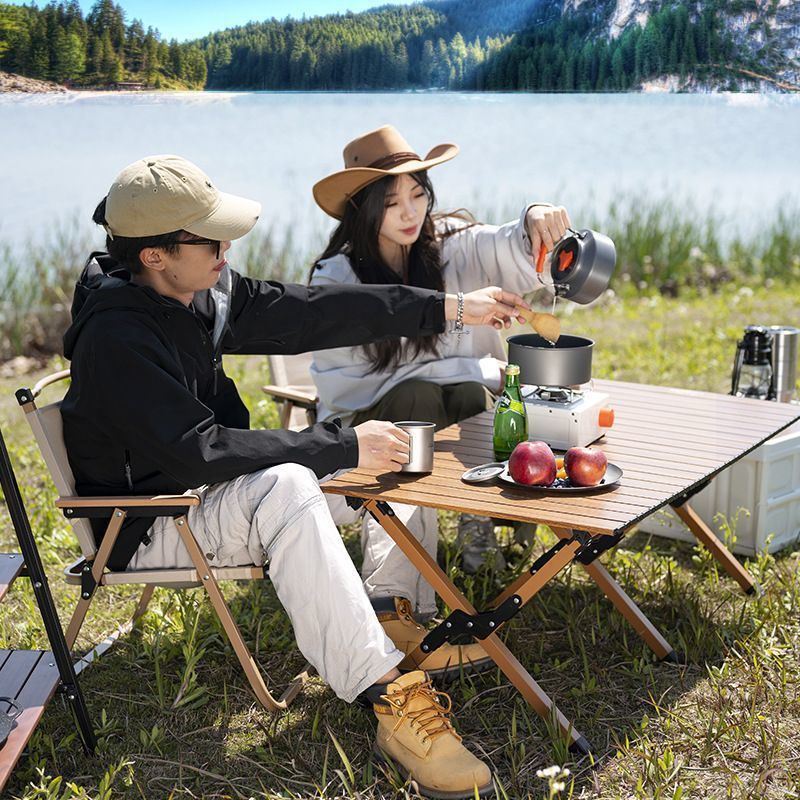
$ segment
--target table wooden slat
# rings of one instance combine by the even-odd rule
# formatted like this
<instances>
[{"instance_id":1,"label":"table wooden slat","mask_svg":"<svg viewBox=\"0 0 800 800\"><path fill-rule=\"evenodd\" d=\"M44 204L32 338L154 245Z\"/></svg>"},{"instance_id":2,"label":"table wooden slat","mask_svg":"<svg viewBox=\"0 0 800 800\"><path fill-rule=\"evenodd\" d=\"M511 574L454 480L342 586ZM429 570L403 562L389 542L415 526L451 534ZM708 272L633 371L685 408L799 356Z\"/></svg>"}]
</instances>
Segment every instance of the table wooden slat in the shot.
<instances>
[{"instance_id":1,"label":"table wooden slat","mask_svg":"<svg viewBox=\"0 0 800 800\"><path fill-rule=\"evenodd\" d=\"M470 485L460 480L464 470L493 459L491 444L492 414L488 411L437 433L433 474L420 476L353 470L322 486L326 492L441 508L609 534L623 530L697 486L800 419L800 406L747 399L690 390L611 381L595 381L595 388L610 395L609 403L616 411L615 424L596 445L625 473L618 487L590 494L544 493L497 482Z\"/></svg>"},{"instance_id":2,"label":"table wooden slat","mask_svg":"<svg viewBox=\"0 0 800 800\"><path fill-rule=\"evenodd\" d=\"M0 603L14 580L18 577L24 566L24 560L21 554L0 554Z\"/></svg>"},{"instance_id":3,"label":"table wooden slat","mask_svg":"<svg viewBox=\"0 0 800 800\"><path fill-rule=\"evenodd\" d=\"M22 650L9 651L3 650L0 655L0 695L13 697L24 709L4 746L0 750L0 793L3 788L43 713L46 705L54 694L60 677L51 652ZM9 706L3 702L0 706L0 714Z\"/></svg>"}]
</instances>

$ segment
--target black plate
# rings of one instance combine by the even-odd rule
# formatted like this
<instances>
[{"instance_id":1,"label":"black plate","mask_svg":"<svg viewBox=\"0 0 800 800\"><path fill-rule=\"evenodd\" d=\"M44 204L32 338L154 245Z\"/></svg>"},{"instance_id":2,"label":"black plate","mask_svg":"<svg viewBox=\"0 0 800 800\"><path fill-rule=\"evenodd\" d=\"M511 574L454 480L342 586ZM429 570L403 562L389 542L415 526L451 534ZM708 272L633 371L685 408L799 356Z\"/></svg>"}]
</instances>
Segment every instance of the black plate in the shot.
<instances>
[{"instance_id":1,"label":"black plate","mask_svg":"<svg viewBox=\"0 0 800 800\"><path fill-rule=\"evenodd\" d=\"M499 481L527 490L542 492L567 493L582 493L595 492L616 485L623 475L621 468L614 464L608 462L605 476L599 485L587 487L572 485L568 478L558 479L552 484L545 486L536 486L519 483L510 476L507 467L498 477Z\"/></svg>"}]
</instances>

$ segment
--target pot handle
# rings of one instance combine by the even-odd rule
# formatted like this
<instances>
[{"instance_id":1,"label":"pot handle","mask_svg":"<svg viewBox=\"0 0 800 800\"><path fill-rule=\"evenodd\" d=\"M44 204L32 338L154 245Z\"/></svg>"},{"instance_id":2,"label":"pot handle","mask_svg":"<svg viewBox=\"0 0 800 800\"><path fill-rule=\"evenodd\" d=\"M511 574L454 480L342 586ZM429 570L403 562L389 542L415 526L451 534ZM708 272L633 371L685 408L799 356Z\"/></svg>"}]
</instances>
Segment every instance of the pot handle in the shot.
<instances>
[{"instance_id":1,"label":"pot handle","mask_svg":"<svg viewBox=\"0 0 800 800\"><path fill-rule=\"evenodd\" d=\"M544 263L547 252L547 246L542 242L538 255L536 265L536 273L544 273Z\"/></svg>"}]
</instances>

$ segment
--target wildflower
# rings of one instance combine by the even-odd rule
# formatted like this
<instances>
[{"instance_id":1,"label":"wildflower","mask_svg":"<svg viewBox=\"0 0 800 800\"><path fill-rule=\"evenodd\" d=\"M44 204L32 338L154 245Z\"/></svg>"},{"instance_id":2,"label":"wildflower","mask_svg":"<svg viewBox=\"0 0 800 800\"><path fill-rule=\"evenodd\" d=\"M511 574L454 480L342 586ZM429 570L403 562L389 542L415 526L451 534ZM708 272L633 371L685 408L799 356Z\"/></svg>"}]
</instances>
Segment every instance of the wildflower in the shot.
<instances>
[{"instance_id":1,"label":"wildflower","mask_svg":"<svg viewBox=\"0 0 800 800\"><path fill-rule=\"evenodd\" d=\"M560 767L554 765L545 769L541 769L536 772L537 777L542 778L553 778L560 774Z\"/></svg>"},{"instance_id":2,"label":"wildflower","mask_svg":"<svg viewBox=\"0 0 800 800\"><path fill-rule=\"evenodd\" d=\"M566 787L565 782L561 781L556 781L551 784L551 789L555 792L561 793Z\"/></svg>"}]
</instances>

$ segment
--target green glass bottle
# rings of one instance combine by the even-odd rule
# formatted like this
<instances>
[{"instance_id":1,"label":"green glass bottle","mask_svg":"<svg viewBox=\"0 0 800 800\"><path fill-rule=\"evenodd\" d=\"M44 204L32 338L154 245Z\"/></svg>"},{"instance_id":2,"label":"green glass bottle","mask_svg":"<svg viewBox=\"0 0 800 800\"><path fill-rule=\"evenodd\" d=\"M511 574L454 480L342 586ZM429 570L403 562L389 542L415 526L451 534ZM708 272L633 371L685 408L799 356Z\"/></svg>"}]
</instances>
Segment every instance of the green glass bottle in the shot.
<instances>
[{"instance_id":1,"label":"green glass bottle","mask_svg":"<svg viewBox=\"0 0 800 800\"><path fill-rule=\"evenodd\" d=\"M519 380L520 369L518 365L508 364L505 371L505 385L495 409L493 432L493 447L496 460L501 461L508 459L516 445L528 439L527 424L527 416L522 399Z\"/></svg>"}]
</instances>

